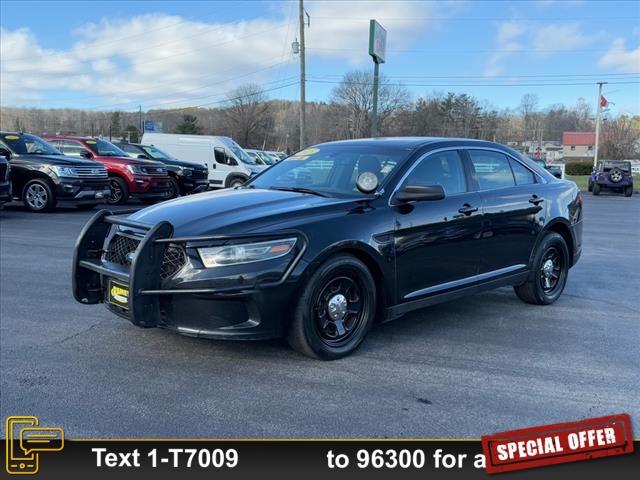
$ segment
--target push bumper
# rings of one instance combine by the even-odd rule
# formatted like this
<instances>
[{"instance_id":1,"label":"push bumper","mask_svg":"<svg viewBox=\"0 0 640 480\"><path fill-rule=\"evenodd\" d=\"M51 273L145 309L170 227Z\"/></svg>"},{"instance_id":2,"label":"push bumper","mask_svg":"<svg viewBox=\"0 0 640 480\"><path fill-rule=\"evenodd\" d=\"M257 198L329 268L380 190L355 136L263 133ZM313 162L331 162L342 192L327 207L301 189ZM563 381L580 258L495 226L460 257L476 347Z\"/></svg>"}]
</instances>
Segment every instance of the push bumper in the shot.
<instances>
[{"instance_id":1,"label":"push bumper","mask_svg":"<svg viewBox=\"0 0 640 480\"><path fill-rule=\"evenodd\" d=\"M306 242L303 238L291 259L282 259L281 264L270 266L272 272L255 272L244 275L215 273L208 269L190 269L192 259L171 279L161 279L161 262L168 247L178 245L188 249L189 244L212 240L223 242L233 238L224 236L187 238L173 237L173 227L168 221L150 225L115 216L109 210L102 210L95 215L83 229L76 243L73 264L73 296L79 302L85 304L105 303L109 310L138 326L167 328L184 335L219 339L263 339L281 336L290 315L291 298L296 288L295 282L289 279L290 274L305 250ZM123 227L143 233L129 268L105 260L108 246L114 231ZM128 289L127 308L109 301L109 288L114 282ZM280 270L279 277L272 273Z\"/></svg>"}]
</instances>

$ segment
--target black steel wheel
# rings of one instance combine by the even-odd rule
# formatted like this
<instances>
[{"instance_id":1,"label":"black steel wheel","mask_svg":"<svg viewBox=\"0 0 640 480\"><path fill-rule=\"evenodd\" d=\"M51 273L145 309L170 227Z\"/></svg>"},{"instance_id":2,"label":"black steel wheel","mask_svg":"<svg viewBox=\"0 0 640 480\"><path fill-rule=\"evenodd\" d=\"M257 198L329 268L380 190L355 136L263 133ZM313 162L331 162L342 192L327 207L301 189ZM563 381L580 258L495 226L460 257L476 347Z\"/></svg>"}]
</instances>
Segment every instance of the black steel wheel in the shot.
<instances>
[{"instance_id":1,"label":"black steel wheel","mask_svg":"<svg viewBox=\"0 0 640 480\"><path fill-rule=\"evenodd\" d=\"M288 339L292 347L305 355L326 360L333 360L350 354L359 346L375 319L376 305L376 288L374 279L365 264L351 255L337 255L324 263L311 277L305 286L298 302Z\"/></svg>"},{"instance_id":2,"label":"black steel wheel","mask_svg":"<svg viewBox=\"0 0 640 480\"><path fill-rule=\"evenodd\" d=\"M520 299L528 303L542 305L547 305L556 301L562 293L566 284L570 262L568 247L563 237L556 232L548 232L543 238L538 246L532 262L530 275L524 284L514 287L515 292Z\"/></svg>"},{"instance_id":3,"label":"black steel wheel","mask_svg":"<svg viewBox=\"0 0 640 480\"><path fill-rule=\"evenodd\" d=\"M175 178L171 177L170 176L169 183L169 188L167 196L167 199L172 199L181 196L180 187L178 183L178 182Z\"/></svg>"}]
</instances>

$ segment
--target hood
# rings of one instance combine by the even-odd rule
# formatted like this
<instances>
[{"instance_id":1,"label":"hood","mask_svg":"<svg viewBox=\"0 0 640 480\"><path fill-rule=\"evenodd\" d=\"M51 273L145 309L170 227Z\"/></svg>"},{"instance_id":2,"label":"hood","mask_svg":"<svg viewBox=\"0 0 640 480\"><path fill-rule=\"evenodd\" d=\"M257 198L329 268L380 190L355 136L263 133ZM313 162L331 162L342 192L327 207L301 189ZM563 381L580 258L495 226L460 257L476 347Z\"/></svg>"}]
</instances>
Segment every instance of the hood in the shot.
<instances>
[{"instance_id":1,"label":"hood","mask_svg":"<svg viewBox=\"0 0 640 480\"><path fill-rule=\"evenodd\" d=\"M157 160L162 163L168 166L174 166L188 168L206 170L205 164L175 159L171 159L169 160Z\"/></svg>"},{"instance_id":2,"label":"hood","mask_svg":"<svg viewBox=\"0 0 640 480\"><path fill-rule=\"evenodd\" d=\"M143 159L139 159L130 157L104 156L97 155L93 158L103 161L114 161L119 162L130 165L142 165L159 166L163 166L163 164L159 162L151 160Z\"/></svg>"},{"instance_id":3,"label":"hood","mask_svg":"<svg viewBox=\"0 0 640 480\"><path fill-rule=\"evenodd\" d=\"M16 155L16 158L31 160L32 161L43 164L65 166L81 166L92 167L96 165L96 161L82 159L60 155L44 155L23 154L19 155Z\"/></svg>"},{"instance_id":4,"label":"hood","mask_svg":"<svg viewBox=\"0 0 640 480\"><path fill-rule=\"evenodd\" d=\"M155 205L136 212L128 218L150 224L154 224L163 221L169 221L175 227L174 236L195 236L221 234L245 233L293 228L308 222L342 214L354 204L354 199L329 198L295 192L257 189L226 189L182 197Z\"/></svg>"}]
</instances>

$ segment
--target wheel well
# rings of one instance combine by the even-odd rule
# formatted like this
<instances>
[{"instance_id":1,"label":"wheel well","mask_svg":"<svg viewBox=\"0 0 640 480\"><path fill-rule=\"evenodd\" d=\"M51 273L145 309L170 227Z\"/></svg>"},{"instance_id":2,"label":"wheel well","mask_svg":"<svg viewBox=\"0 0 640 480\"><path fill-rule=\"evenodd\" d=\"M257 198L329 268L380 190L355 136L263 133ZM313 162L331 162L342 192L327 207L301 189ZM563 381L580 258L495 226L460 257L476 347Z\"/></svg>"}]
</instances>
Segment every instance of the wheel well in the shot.
<instances>
[{"instance_id":1,"label":"wheel well","mask_svg":"<svg viewBox=\"0 0 640 480\"><path fill-rule=\"evenodd\" d=\"M55 197L55 189L53 183L48 175L44 173L37 171L33 171L29 173L29 174L19 185L15 185L17 192L12 193L15 195L18 194L22 200L23 196L23 191L25 186L31 181L37 179L47 182L52 191Z\"/></svg>"},{"instance_id":2,"label":"wheel well","mask_svg":"<svg viewBox=\"0 0 640 480\"><path fill-rule=\"evenodd\" d=\"M248 181L248 177L245 176L240 174L235 173L231 173L226 177L225 182L225 187L229 187L231 183L234 179L240 179L244 181Z\"/></svg>"},{"instance_id":3,"label":"wheel well","mask_svg":"<svg viewBox=\"0 0 640 480\"><path fill-rule=\"evenodd\" d=\"M376 287L376 296L377 304L376 321L383 321L386 308L386 303L385 290L383 282L383 274L380 268L374 259L367 253L362 250L355 248L347 248L332 252L331 256L342 254L348 254L355 257L359 260L363 262L373 276Z\"/></svg>"},{"instance_id":4,"label":"wheel well","mask_svg":"<svg viewBox=\"0 0 640 480\"><path fill-rule=\"evenodd\" d=\"M549 227L546 231L551 231L557 233L563 237L567 246L569 253L569 264L571 264L573 260L574 251L573 238L570 231L569 227L565 224L560 222L556 222Z\"/></svg>"}]
</instances>

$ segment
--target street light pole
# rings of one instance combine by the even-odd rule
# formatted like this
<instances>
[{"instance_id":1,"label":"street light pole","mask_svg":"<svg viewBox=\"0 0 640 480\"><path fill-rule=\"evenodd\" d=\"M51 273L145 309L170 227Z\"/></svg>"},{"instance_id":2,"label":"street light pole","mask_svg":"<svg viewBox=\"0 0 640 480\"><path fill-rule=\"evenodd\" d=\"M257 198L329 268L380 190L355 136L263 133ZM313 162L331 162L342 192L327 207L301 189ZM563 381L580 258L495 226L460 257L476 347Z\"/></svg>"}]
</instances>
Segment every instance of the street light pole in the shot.
<instances>
[{"instance_id":1,"label":"street light pole","mask_svg":"<svg viewBox=\"0 0 640 480\"><path fill-rule=\"evenodd\" d=\"M593 167L596 168L598 159L599 140L600 136L600 131L601 109L602 89L603 85L609 83L605 81L596 82L599 86L598 90L597 107L596 120L595 135L594 158Z\"/></svg>"},{"instance_id":2,"label":"street light pole","mask_svg":"<svg viewBox=\"0 0 640 480\"><path fill-rule=\"evenodd\" d=\"M305 84L306 80L305 69L305 34L304 30L305 26L305 14L303 0L299 0L299 18L300 40L300 120L299 118L300 126L300 149L303 149L306 145L306 99Z\"/></svg>"}]
</instances>

